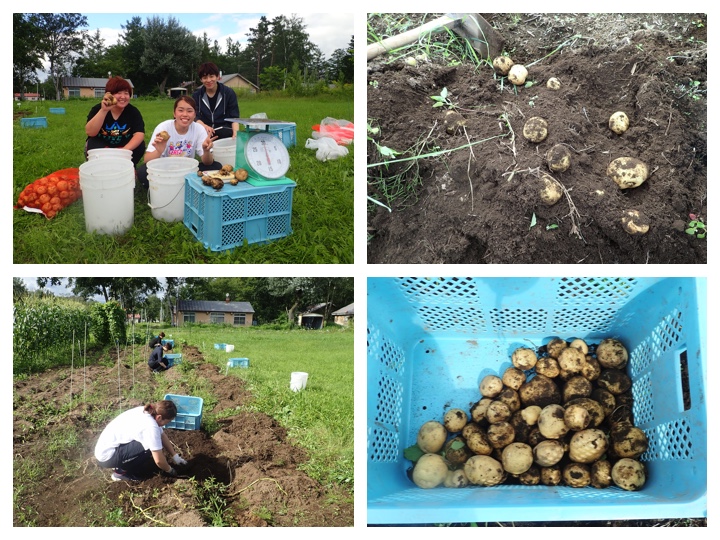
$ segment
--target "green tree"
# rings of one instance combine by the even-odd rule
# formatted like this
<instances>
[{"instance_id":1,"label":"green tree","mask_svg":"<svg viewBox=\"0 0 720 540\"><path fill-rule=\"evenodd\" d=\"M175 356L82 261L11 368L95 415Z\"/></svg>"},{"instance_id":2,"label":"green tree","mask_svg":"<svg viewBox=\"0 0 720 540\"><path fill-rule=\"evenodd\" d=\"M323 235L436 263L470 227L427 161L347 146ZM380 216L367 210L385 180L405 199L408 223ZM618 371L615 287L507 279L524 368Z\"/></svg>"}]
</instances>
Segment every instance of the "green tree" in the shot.
<instances>
[{"instance_id":1,"label":"green tree","mask_svg":"<svg viewBox=\"0 0 720 540\"><path fill-rule=\"evenodd\" d=\"M199 62L201 53L201 44L189 30L179 24L178 20L170 16L167 23L158 16L148 18L144 33L145 39L145 45L141 60L141 68L144 74L154 80L160 94L165 96L165 89L169 80L178 80L190 71L191 67Z\"/></svg>"},{"instance_id":2,"label":"green tree","mask_svg":"<svg viewBox=\"0 0 720 540\"><path fill-rule=\"evenodd\" d=\"M260 85L265 90L282 90L285 85L285 78L286 74L285 69L279 66L269 66L264 69L260 76Z\"/></svg>"},{"instance_id":3,"label":"green tree","mask_svg":"<svg viewBox=\"0 0 720 540\"><path fill-rule=\"evenodd\" d=\"M100 30L97 28L94 34L87 34L85 46L83 53L76 61L74 66L72 75L78 77L103 77L107 75L107 70L104 64L105 63L106 51L103 38L101 37Z\"/></svg>"},{"instance_id":4,"label":"green tree","mask_svg":"<svg viewBox=\"0 0 720 540\"><path fill-rule=\"evenodd\" d=\"M244 51L246 57L252 60L254 64L254 83L260 87L260 75L263 68L270 65L272 55L271 44L272 37L270 31L270 24L265 16L261 16L257 27L251 29L246 35L248 38L247 45Z\"/></svg>"},{"instance_id":5,"label":"green tree","mask_svg":"<svg viewBox=\"0 0 720 540\"><path fill-rule=\"evenodd\" d=\"M53 82L56 99L60 100L62 96L62 77L70 73L74 57L82 53L84 46L84 39L86 31L79 29L87 24L87 19L84 15L72 13L40 13L32 16L31 20L38 28L38 33L42 36L39 42L39 46L49 63L49 77Z\"/></svg>"},{"instance_id":6,"label":"green tree","mask_svg":"<svg viewBox=\"0 0 720 540\"><path fill-rule=\"evenodd\" d=\"M13 303L17 302L22 298L27 295L28 291L22 279L17 277L13 277Z\"/></svg>"},{"instance_id":7,"label":"green tree","mask_svg":"<svg viewBox=\"0 0 720 540\"><path fill-rule=\"evenodd\" d=\"M13 13L13 86L20 94L20 99L23 100L27 84L35 84L39 82L36 71L42 68L42 53L39 47L41 35L38 28L31 19L32 15L17 13Z\"/></svg>"}]
</instances>

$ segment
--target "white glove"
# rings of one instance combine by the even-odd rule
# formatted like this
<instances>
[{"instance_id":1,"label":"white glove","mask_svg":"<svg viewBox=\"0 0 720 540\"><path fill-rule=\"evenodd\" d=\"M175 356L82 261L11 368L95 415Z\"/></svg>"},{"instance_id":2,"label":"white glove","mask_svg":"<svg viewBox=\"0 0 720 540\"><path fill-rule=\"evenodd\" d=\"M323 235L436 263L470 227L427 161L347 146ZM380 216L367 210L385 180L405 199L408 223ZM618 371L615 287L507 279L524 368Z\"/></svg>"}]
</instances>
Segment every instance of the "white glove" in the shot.
<instances>
[{"instance_id":1,"label":"white glove","mask_svg":"<svg viewBox=\"0 0 720 540\"><path fill-rule=\"evenodd\" d=\"M186 465L187 461L181 457L177 452L172 458L173 462L178 465Z\"/></svg>"}]
</instances>

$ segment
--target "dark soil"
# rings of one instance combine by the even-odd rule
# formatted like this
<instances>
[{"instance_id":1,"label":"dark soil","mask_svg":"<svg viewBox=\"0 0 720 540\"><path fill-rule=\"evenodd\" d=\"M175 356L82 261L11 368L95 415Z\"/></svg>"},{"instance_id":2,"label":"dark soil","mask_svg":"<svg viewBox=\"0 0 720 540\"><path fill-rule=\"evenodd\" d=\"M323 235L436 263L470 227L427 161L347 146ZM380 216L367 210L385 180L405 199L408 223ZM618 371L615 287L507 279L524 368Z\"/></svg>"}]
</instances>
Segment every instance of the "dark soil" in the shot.
<instances>
[{"instance_id":1,"label":"dark soil","mask_svg":"<svg viewBox=\"0 0 720 540\"><path fill-rule=\"evenodd\" d=\"M70 393L70 370L66 368L51 370L14 383L14 460L37 459L47 453L47 443L69 423L86 434L77 453L60 462L45 464L51 468L40 482L25 482L18 506L33 508L38 513L30 516L36 526L76 526L105 525L106 512L119 506L130 526L169 526L198 527L212 525L210 513L203 511L204 503L194 496L192 477L201 486L210 478L223 489L221 499L227 509L222 520L225 525L250 526L352 526L354 517L352 494L319 483L297 468L307 461L307 452L288 441L286 430L268 415L235 411L252 399L240 378L226 376L216 365L205 363L201 352L194 347L184 346L183 361L192 363L200 376L211 381L218 404L202 414L223 412L220 428L211 435L203 430L190 431L167 429L168 436L188 460L188 465L176 467L181 478L154 477L141 483L111 482L109 469L99 469L93 456L94 446L101 430L89 421L98 408L80 405L60 419L50 421L45 429L34 429L32 420L44 411L67 404ZM94 365L74 372L74 395L102 390L107 393L118 386L118 368ZM152 388L158 381L144 366L135 366L134 381ZM132 366L122 366L120 377L124 381L133 381ZM126 409L138 406L140 402L123 401L107 405ZM159 376L178 380L180 373L172 369ZM29 517L20 522L16 506L13 521L15 526L27 524ZM174 393L185 394L188 390L180 388ZM73 469L77 474L67 477Z\"/></svg>"},{"instance_id":2,"label":"dark soil","mask_svg":"<svg viewBox=\"0 0 720 540\"><path fill-rule=\"evenodd\" d=\"M707 263L707 242L684 232L692 213L707 222L707 77L706 16L701 14L595 14L525 14L519 15L483 14L505 38L505 48L516 63L531 64L564 44L560 50L529 67L531 87L514 87L505 79L502 86L488 65L477 68L468 63L419 62L414 66L380 56L368 66L368 123L380 129L367 146L369 164L384 162L376 144L415 156L418 142L426 142L422 153L451 149L486 139L485 143L418 161L416 197L390 205L394 211L368 204L368 263ZM553 174L567 192L553 207L540 203L538 172L549 172L543 156L557 143L571 150L571 167L565 172ZM624 155L645 161L651 173L644 185L621 191L606 174L609 162ZM465 131L449 134L442 123L448 107L432 107L444 87L449 99L466 120ZM395 176L406 163L368 168L368 195L385 203L376 178ZM620 221L625 210L637 210L648 218L651 227L646 235L629 235ZM539 144L528 142L522 134L526 120L540 116L548 122L548 137ZM618 136L607 128L610 115L621 109L630 117L630 129ZM389 189L407 188L414 181L407 177L390 182ZM545 87L550 76L558 78L563 85L556 92Z\"/></svg>"}]
</instances>

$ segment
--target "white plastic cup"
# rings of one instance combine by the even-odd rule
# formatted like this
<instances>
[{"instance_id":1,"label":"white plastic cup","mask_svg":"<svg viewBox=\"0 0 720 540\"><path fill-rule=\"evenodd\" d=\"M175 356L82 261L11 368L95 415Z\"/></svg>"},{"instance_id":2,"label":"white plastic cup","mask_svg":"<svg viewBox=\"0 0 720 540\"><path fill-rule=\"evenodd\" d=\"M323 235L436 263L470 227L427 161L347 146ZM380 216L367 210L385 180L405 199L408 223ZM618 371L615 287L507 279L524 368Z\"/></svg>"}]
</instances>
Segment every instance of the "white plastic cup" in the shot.
<instances>
[{"instance_id":1,"label":"white plastic cup","mask_svg":"<svg viewBox=\"0 0 720 540\"><path fill-rule=\"evenodd\" d=\"M305 389L307 383L308 377L308 373L304 372L291 372L290 388L293 392L297 392Z\"/></svg>"},{"instance_id":2,"label":"white plastic cup","mask_svg":"<svg viewBox=\"0 0 720 540\"><path fill-rule=\"evenodd\" d=\"M125 234L131 227L134 220L134 198L135 174L133 161L121 158L109 158L95 159L81 164L79 168L79 175L87 233L95 232L103 234L116 235Z\"/></svg>"}]
</instances>

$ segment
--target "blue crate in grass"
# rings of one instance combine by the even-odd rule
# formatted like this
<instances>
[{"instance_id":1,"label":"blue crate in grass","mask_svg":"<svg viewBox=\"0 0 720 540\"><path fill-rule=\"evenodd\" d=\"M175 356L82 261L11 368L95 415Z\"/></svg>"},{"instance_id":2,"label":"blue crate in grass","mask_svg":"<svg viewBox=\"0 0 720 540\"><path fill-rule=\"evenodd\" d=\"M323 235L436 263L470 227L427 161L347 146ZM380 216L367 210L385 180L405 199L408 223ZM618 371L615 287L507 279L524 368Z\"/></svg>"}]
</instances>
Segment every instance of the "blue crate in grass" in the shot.
<instances>
[{"instance_id":1,"label":"blue crate in grass","mask_svg":"<svg viewBox=\"0 0 720 540\"><path fill-rule=\"evenodd\" d=\"M249 366L249 359L247 358L230 358L227 363L229 367L233 367L248 368Z\"/></svg>"},{"instance_id":2,"label":"blue crate in grass","mask_svg":"<svg viewBox=\"0 0 720 540\"><path fill-rule=\"evenodd\" d=\"M180 353L172 353L170 354L165 354L164 357L169 360L168 361L168 367L170 367L181 363L182 361L182 354Z\"/></svg>"},{"instance_id":3,"label":"blue crate in grass","mask_svg":"<svg viewBox=\"0 0 720 540\"><path fill-rule=\"evenodd\" d=\"M53 114L65 114L65 108L49 108L49 112Z\"/></svg>"},{"instance_id":4,"label":"blue crate in grass","mask_svg":"<svg viewBox=\"0 0 720 540\"><path fill-rule=\"evenodd\" d=\"M296 183L288 179L281 184L261 186L254 186L245 181L233 186L228 183L219 191L204 185L197 175L191 173L186 176L184 223L200 243L212 251L223 251L248 244L265 243L287 236L292 232L291 225L292 199Z\"/></svg>"},{"instance_id":5,"label":"blue crate in grass","mask_svg":"<svg viewBox=\"0 0 720 540\"><path fill-rule=\"evenodd\" d=\"M701 278L369 278L367 286L367 518L369 524L407 524L461 522L691 518L707 517L707 283ZM640 459L647 466L647 482L641 490L630 492L613 486L607 489L511 485L485 487L420 489L406 475L411 463L403 457L404 449L415 444L419 428L427 420L443 421L443 413L455 406L465 410L479 399L478 383L487 375L500 375L511 365L511 352L520 346L540 347L554 337L583 339L593 345L608 337L620 339L630 354L627 371L632 381L634 423L646 433L650 445Z\"/></svg>"},{"instance_id":6,"label":"blue crate in grass","mask_svg":"<svg viewBox=\"0 0 720 540\"><path fill-rule=\"evenodd\" d=\"M279 138L287 149L296 146L296 123L284 122L279 124L269 124L266 129L254 129L249 126L248 131L252 133L262 132L266 131Z\"/></svg>"},{"instance_id":7,"label":"blue crate in grass","mask_svg":"<svg viewBox=\"0 0 720 540\"><path fill-rule=\"evenodd\" d=\"M35 117L33 118L21 118L20 122L22 127L37 128L47 128L48 126L47 117Z\"/></svg>"},{"instance_id":8,"label":"blue crate in grass","mask_svg":"<svg viewBox=\"0 0 720 540\"><path fill-rule=\"evenodd\" d=\"M177 415L175 419L166 425L166 427L181 430L199 430L201 425L203 404L203 399L199 397L169 394L165 394L164 399L173 401L176 405L177 409Z\"/></svg>"},{"instance_id":9,"label":"blue crate in grass","mask_svg":"<svg viewBox=\"0 0 720 540\"><path fill-rule=\"evenodd\" d=\"M216 349L221 350L219 349L225 350L225 348L226 344L222 343L218 343L214 344L214 349Z\"/></svg>"}]
</instances>

